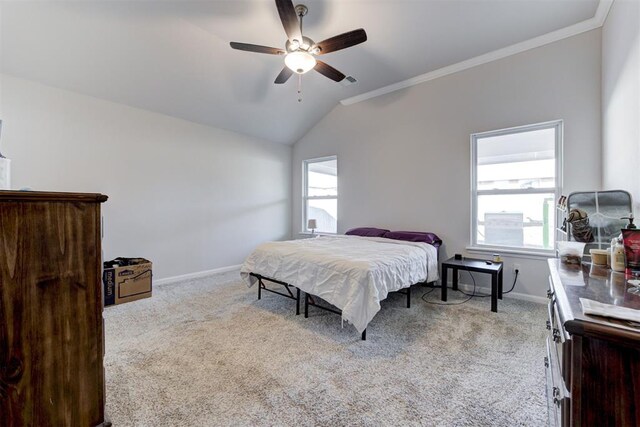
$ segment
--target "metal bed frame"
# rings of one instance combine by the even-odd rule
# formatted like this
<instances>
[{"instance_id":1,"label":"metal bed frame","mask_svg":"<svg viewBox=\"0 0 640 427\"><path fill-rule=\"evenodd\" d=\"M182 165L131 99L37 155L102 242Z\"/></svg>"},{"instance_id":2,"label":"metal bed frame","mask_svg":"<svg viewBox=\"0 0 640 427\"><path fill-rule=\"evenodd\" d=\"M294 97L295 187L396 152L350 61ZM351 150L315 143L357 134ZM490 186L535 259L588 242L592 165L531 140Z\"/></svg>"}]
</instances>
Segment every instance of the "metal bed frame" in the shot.
<instances>
[{"instance_id":1,"label":"metal bed frame","mask_svg":"<svg viewBox=\"0 0 640 427\"><path fill-rule=\"evenodd\" d=\"M317 304L314 300L314 296L305 292L305 318L308 318L308 310L309 306L313 306L342 316L342 311L331 307L328 307ZM406 292L401 291L403 290L393 291L395 292L407 295L407 308L410 308L411 304L411 285L406 288ZM366 329L362 332L361 339L366 341L366 334L367 330ZM323 300L321 298L316 296L319 300Z\"/></svg>"},{"instance_id":2,"label":"metal bed frame","mask_svg":"<svg viewBox=\"0 0 640 427\"><path fill-rule=\"evenodd\" d=\"M300 304L301 290L293 285L271 278L254 273L249 273L250 276L255 277L258 281L258 299L261 299L263 290L280 295L286 298L292 299L296 301L296 315L300 315ZM323 301L320 297L315 296L305 292L304 311L305 318L308 318L309 312L309 306L311 306L340 315L342 315L342 311L338 309L318 304L314 298ZM406 302L407 308L411 308L411 286L394 292L403 294L407 296ZM276 290L267 288L265 282L269 282L284 286L287 292L287 293L280 292ZM362 340L366 340L366 328L362 333L361 338ZM291 289L293 287L297 290L294 296L294 294ZM429 283L425 281L420 283Z\"/></svg>"},{"instance_id":3,"label":"metal bed frame","mask_svg":"<svg viewBox=\"0 0 640 427\"><path fill-rule=\"evenodd\" d=\"M257 278L258 282L258 299L260 300L262 296L262 290L277 294L287 298L292 299L296 301L296 315L300 315L300 302L301 290L298 288L296 288L296 293L295 297L291 289L292 285L286 283L275 279L270 278L257 274L253 273L249 273L250 276ZM266 281L270 282L284 286L287 291L287 293L280 292L266 287L265 282Z\"/></svg>"}]
</instances>

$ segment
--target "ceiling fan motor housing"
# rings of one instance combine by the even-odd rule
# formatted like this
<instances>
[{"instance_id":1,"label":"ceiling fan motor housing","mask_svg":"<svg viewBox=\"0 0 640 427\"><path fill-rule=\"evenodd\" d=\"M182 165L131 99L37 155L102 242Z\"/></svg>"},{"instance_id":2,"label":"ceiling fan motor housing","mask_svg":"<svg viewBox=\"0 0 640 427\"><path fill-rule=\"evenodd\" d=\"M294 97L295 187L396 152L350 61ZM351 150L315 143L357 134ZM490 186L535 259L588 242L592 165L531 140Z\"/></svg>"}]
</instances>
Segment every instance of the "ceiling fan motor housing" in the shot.
<instances>
[{"instance_id":1,"label":"ceiling fan motor housing","mask_svg":"<svg viewBox=\"0 0 640 427\"><path fill-rule=\"evenodd\" d=\"M297 44L294 41L293 43L289 40L286 41L285 45L287 52L293 52L298 50L302 50L313 54L317 54L312 51L315 46L315 42L308 37L304 36L302 38L302 42Z\"/></svg>"}]
</instances>

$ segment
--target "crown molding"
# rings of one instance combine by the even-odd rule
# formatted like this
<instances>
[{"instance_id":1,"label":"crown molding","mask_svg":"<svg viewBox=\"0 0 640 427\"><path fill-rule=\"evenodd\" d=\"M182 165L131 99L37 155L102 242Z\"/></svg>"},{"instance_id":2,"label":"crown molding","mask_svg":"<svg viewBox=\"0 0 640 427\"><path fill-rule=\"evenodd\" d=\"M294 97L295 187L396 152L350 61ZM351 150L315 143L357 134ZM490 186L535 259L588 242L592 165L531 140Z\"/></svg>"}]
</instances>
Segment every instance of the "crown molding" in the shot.
<instances>
[{"instance_id":1,"label":"crown molding","mask_svg":"<svg viewBox=\"0 0 640 427\"><path fill-rule=\"evenodd\" d=\"M599 4L594 17L567 27L503 48L460 62L426 73L413 77L409 79L358 95L341 100L341 104L347 106L429 81L501 59L539 47L595 29L603 26L614 0L600 0Z\"/></svg>"},{"instance_id":2,"label":"crown molding","mask_svg":"<svg viewBox=\"0 0 640 427\"><path fill-rule=\"evenodd\" d=\"M600 0L598 7L594 16L594 19L598 22L600 27L604 25L605 22L610 10L614 0Z\"/></svg>"}]
</instances>

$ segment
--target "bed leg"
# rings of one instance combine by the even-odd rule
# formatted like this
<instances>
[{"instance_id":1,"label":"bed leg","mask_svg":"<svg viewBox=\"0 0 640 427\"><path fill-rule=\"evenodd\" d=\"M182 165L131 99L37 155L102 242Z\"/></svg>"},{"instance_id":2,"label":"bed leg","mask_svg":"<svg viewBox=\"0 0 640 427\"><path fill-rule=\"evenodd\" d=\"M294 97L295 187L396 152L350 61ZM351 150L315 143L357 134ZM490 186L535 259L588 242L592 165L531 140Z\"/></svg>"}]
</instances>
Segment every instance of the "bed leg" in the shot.
<instances>
[{"instance_id":1,"label":"bed leg","mask_svg":"<svg viewBox=\"0 0 640 427\"><path fill-rule=\"evenodd\" d=\"M261 298L261 292L263 284L261 279L259 279L258 282L258 300L262 299Z\"/></svg>"},{"instance_id":2,"label":"bed leg","mask_svg":"<svg viewBox=\"0 0 640 427\"><path fill-rule=\"evenodd\" d=\"M411 306L411 287L410 285L407 289L407 308L410 308Z\"/></svg>"},{"instance_id":3,"label":"bed leg","mask_svg":"<svg viewBox=\"0 0 640 427\"><path fill-rule=\"evenodd\" d=\"M308 318L309 300L309 295L305 293L305 298L304 296L305 301L304 308L304 314L305 318Z\"/></svg>"},{"instance_id":4,"label":"bed leg","mask_svg":"<svg viewBox=\"0 0 640 427\"><path fill-rule=\"evenodd\" d=\"M361 339L364 341L365 339L366 341L366 328L362 333Z\"/></svg>"},{"instance_id":5,"label":"bed leg","mask_svg":"<svg viewBox=\"0 0 640 427\"><path fill-rule=\"evenodd\" d=\"M300 300L301 292L299 288L297 288L296 299L296 315L299 315L300 313Z\"/></svg>"}]
</instances>

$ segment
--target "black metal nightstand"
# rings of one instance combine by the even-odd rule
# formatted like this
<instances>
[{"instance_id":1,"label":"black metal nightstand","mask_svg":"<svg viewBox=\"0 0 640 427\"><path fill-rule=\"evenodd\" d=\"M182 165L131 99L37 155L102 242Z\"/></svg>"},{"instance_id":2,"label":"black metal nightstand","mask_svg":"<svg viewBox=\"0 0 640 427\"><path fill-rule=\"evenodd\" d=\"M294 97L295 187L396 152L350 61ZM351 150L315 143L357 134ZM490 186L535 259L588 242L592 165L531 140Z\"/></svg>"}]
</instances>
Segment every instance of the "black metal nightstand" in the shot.
<instances>
[{"instance_id":1,"label":"black metal nightstand","mask_svg":"<svg viewBox=\"0 0 640 427\"><path fill-rule=\"evenodd\" d=\"M472 272L486 273L491 275L491 312L497 312L497 300L502 299L503 287L503 262L492 262L488 265L486 260L468 258L456 259L452 257L442 263L441 296L441 301L447 301L447 286L448 270L450 267L453 271L452 284L452 290L458 290L458 270L464 270Z\"/></svg>"}]
</instances>

